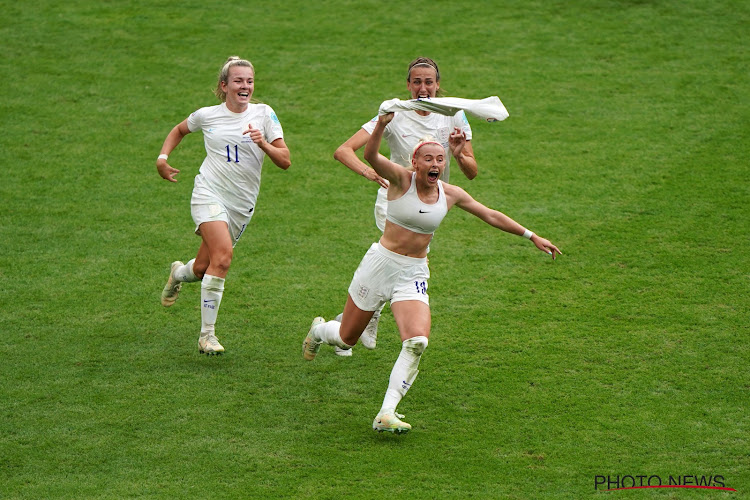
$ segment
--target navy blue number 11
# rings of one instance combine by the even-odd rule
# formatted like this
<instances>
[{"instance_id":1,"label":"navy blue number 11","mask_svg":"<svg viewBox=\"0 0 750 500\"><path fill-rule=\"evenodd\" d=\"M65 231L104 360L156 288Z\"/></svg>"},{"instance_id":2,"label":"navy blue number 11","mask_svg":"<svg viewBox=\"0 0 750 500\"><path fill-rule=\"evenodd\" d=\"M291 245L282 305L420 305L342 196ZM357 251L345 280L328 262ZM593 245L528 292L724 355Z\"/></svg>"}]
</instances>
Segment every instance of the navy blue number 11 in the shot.
<instances>
[{"instance_id":1,"label":"navy blue number 11","mask_svg":"<svg viewBox=\"0 0 750 500\"><path fill-rule=\"evenodd\" d=\"M238 154L238 147L236 144L234 147L235 164L240 162ZM227 157L227 162L231 162L230 149L230 145L226 145Z\"/></svg>"}]
</instances>

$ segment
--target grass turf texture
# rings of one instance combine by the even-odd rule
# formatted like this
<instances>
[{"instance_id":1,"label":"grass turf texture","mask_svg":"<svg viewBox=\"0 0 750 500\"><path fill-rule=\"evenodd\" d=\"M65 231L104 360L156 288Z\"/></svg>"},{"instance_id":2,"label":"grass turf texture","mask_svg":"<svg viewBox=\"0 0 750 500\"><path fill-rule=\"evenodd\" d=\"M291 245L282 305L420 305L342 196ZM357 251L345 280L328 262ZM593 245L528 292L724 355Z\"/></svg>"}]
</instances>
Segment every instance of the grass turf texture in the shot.
<instances>
[{"instance_id":1,"label":"grass turf texture","mask_svg":"<svg viewBox=\"0 0 750 500\"><path fill-rule=\"evenodd\" d=\"M748 98L747 3L728 1L472 2L470 8L434 1L429 13L404 3L383 8L379 2L279 2L262 11L247 5L143 2L4 3L0 27L5 55L0 61L2 90L0 267L3 335L0 341L0 496L10 498L232 497L361 498L597 498L596 475L720 475L738 494L678 489L642 492L650 498L740 497L750 493L748 346ZM501 124L472 123L480 174L474 182L454 174L452 181L559 245L566 254L554 264L525 240L496 231L457 209L437 232L430 256L433 332L414 387L399 407L415 429L406 436L379 435L371 431L399 345L393 319L385 314L376 352L357 347L352 359L337 359L326 346L313 363L303 362L299 347L313 317L339 313L353 270L376 235L371 213L376 190L332 159L332 152L390 97L405 97L405 66L419 54L439 61L446 95L478 98L499 94L512 116ZM193 179L204 153L200 133L188 137L169 159L181 171L176 186L160 180L153 165L167 131L196 108L216 103L211 94L218 66L232 53L252 59L258 72L255 97L273 106L282 122L294 165L285 173L267 163L256 216L235 251L217 327L227 355L210 358L197 354L199 286L186 284L177 305L165 310L158 303L171 260L188 260L197 248L188 206Z\"/></svg>"}]
</instances>

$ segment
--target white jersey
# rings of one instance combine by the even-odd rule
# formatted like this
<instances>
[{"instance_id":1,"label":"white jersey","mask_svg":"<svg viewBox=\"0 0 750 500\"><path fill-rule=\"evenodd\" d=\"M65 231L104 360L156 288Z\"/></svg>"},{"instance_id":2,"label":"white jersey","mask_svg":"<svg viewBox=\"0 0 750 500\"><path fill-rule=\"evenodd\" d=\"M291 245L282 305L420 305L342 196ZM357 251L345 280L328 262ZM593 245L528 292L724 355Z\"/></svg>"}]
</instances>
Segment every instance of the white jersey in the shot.
<instances>
[{"instance_id":1,"label":"white jersey","mask_svg":"<svg viewBox=\"0 0 750 500\"><path fill-rule=\"evenodd\" d=\"M270 106L263 104L249 104L244 113L234 113L227 108L226 103L214 106L204 107L194 112L188 117L187 124L190 132L203 131L206 155L195 181L196 188L191 199L192 204L210 203L212 197L203 200L203 193L207 189L223 201L226 207L247 213L254 208L259 192L262 166L265 154L251 139L249 134L243 135L249 124L262 131L265 140L270 143L279 138L283 138L283 130L275 113Z\"/></svg>"},{"instance_id":2,"label":"white jersey","mask_svg":"<svg viewBox=\"0 0 750 500\"><path fill-rule=\"evenodd\" d=\"M438 98L422 98L403 101L397 98L384 101L380 106L378 115L382 115L387 113L408 110L421 110L451 116L462 110L478 118L491 122L501 121L506 119L509 115L505 107L497 96L492 96L484 99L468 99L452 97Z\"/></svg>"},{"instance_id":3,"label":"white jersey","mask_svg":"<svg viewBox=\"0 0 750 500\"><path fill-rule=\"evenodd\" d=\"M467 141L472 139L472 131L464 112L460 111L453 116L447 116L435 113L431 113L426 116L419 115L416 111L401 111L395 113L393 120L386 126L384 137L391 151L391 161L407 168L411 166L411 155L414 148L420 140L426 136L430 136L444 147L446 151L445 160L445 168L442 179L449 182L451 156L449 146L449 137L455 127L460 128L466 135ZM361 127L371 135L379 118L376 116L369 122Z\"/></svg>"}]
</instances>

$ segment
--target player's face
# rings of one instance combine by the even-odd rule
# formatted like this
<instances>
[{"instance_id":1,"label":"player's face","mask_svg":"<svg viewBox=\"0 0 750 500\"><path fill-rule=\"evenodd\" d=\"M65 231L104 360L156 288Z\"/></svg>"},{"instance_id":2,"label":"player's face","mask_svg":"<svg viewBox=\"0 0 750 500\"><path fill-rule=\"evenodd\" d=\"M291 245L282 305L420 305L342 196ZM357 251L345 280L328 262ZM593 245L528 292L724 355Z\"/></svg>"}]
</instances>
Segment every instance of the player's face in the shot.
<instances>
[{"instance_id":1,"label":"player's face","mask_svg":"<svg viewBox=\"0 0 750 500\"><path fill-rule=\"evenodd\" d=\"M443 172L445 167L445 150L438 144L424 144L418 149L416 158L414 160L414 167L418 175L426 179L428 183L432 184L436 183Z\"/></svg>"},{"instance_id":2,"label":"player's face","mask_svg":"<svg viewBox=\"0 0 750 500\"><path fill-rule=\"evenodd\" d=\"M407 83L407 87L411 94L411 99L424 98L432 98L436 96L436 93L439 88L439 82L437 81L435 68L418 66L413 68L410 73L410 78Z\"/></svg>"},{"instance_id":3,"label":"player's face","mask_svg":"<svg viewBox=\"0 0 750 500\"><path fill-rule=\"evenodd\" d=\"M243 66L232 66L229 70L226 84L222 81L222 88L226 93L227 106L231 109L244 109L250 101L254 90L254 73L252 68Z\"/></svg>"}]
</instances>

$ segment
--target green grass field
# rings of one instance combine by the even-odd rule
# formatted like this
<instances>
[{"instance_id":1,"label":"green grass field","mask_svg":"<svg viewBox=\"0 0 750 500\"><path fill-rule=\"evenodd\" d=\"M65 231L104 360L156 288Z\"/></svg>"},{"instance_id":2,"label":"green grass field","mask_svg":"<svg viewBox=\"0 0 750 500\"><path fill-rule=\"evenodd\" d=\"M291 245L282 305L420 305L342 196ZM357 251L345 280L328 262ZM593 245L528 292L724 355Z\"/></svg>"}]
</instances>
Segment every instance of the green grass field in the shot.
<instances>
[{"instance_id":1,"label":"green grass field","mask_svg":"<svg viewBox=\"0 0 750 500\"><path fill-rule=\"evenodd\" d=\"M609 0L397 3L343 1L227 4L195 1L2 2L2 41L0 231L0 498L386 498L416 499L747 498L750 494L749 280L750 188L750 52L747 47L750 6L740 1ZM333 150L375 114L380 101L406 95L406 65L421 54L439 61L445 95L474 98L499 95L511 115L504 123L471 122L480 174L473 182L454 174L452 181L557 244L565 254L554 263L525 240L497 231L458 209L451 212L436 235L430 252L433 329L414 387L398 407L415 429L405 436L378 435L370 429L400 347L395 325L386 308L376 351L356 347L353 358L339 359L326 347L312 364L302 361L300 346L312 318L340 313L352 274L368 246L379 236L371 215L376 189L332 159ZM160 180L154 165L166 133L196 108L217 103L211 92L224 58L237 53L256 64L256 98L275 107L294 163L286 173L266 163L256 216L235 250L216 331L228 353L211 359L197 353L200 286L186 284L175 307L162 309L158 298L172 260L190 260L198 247L188 206L193 180L204 154L201 134L189 135L169 159L181 171L177 185ZM719 476L729 491L670 488L603 493L595 478L625 476Z\"/></svg>"}]
</instances>

